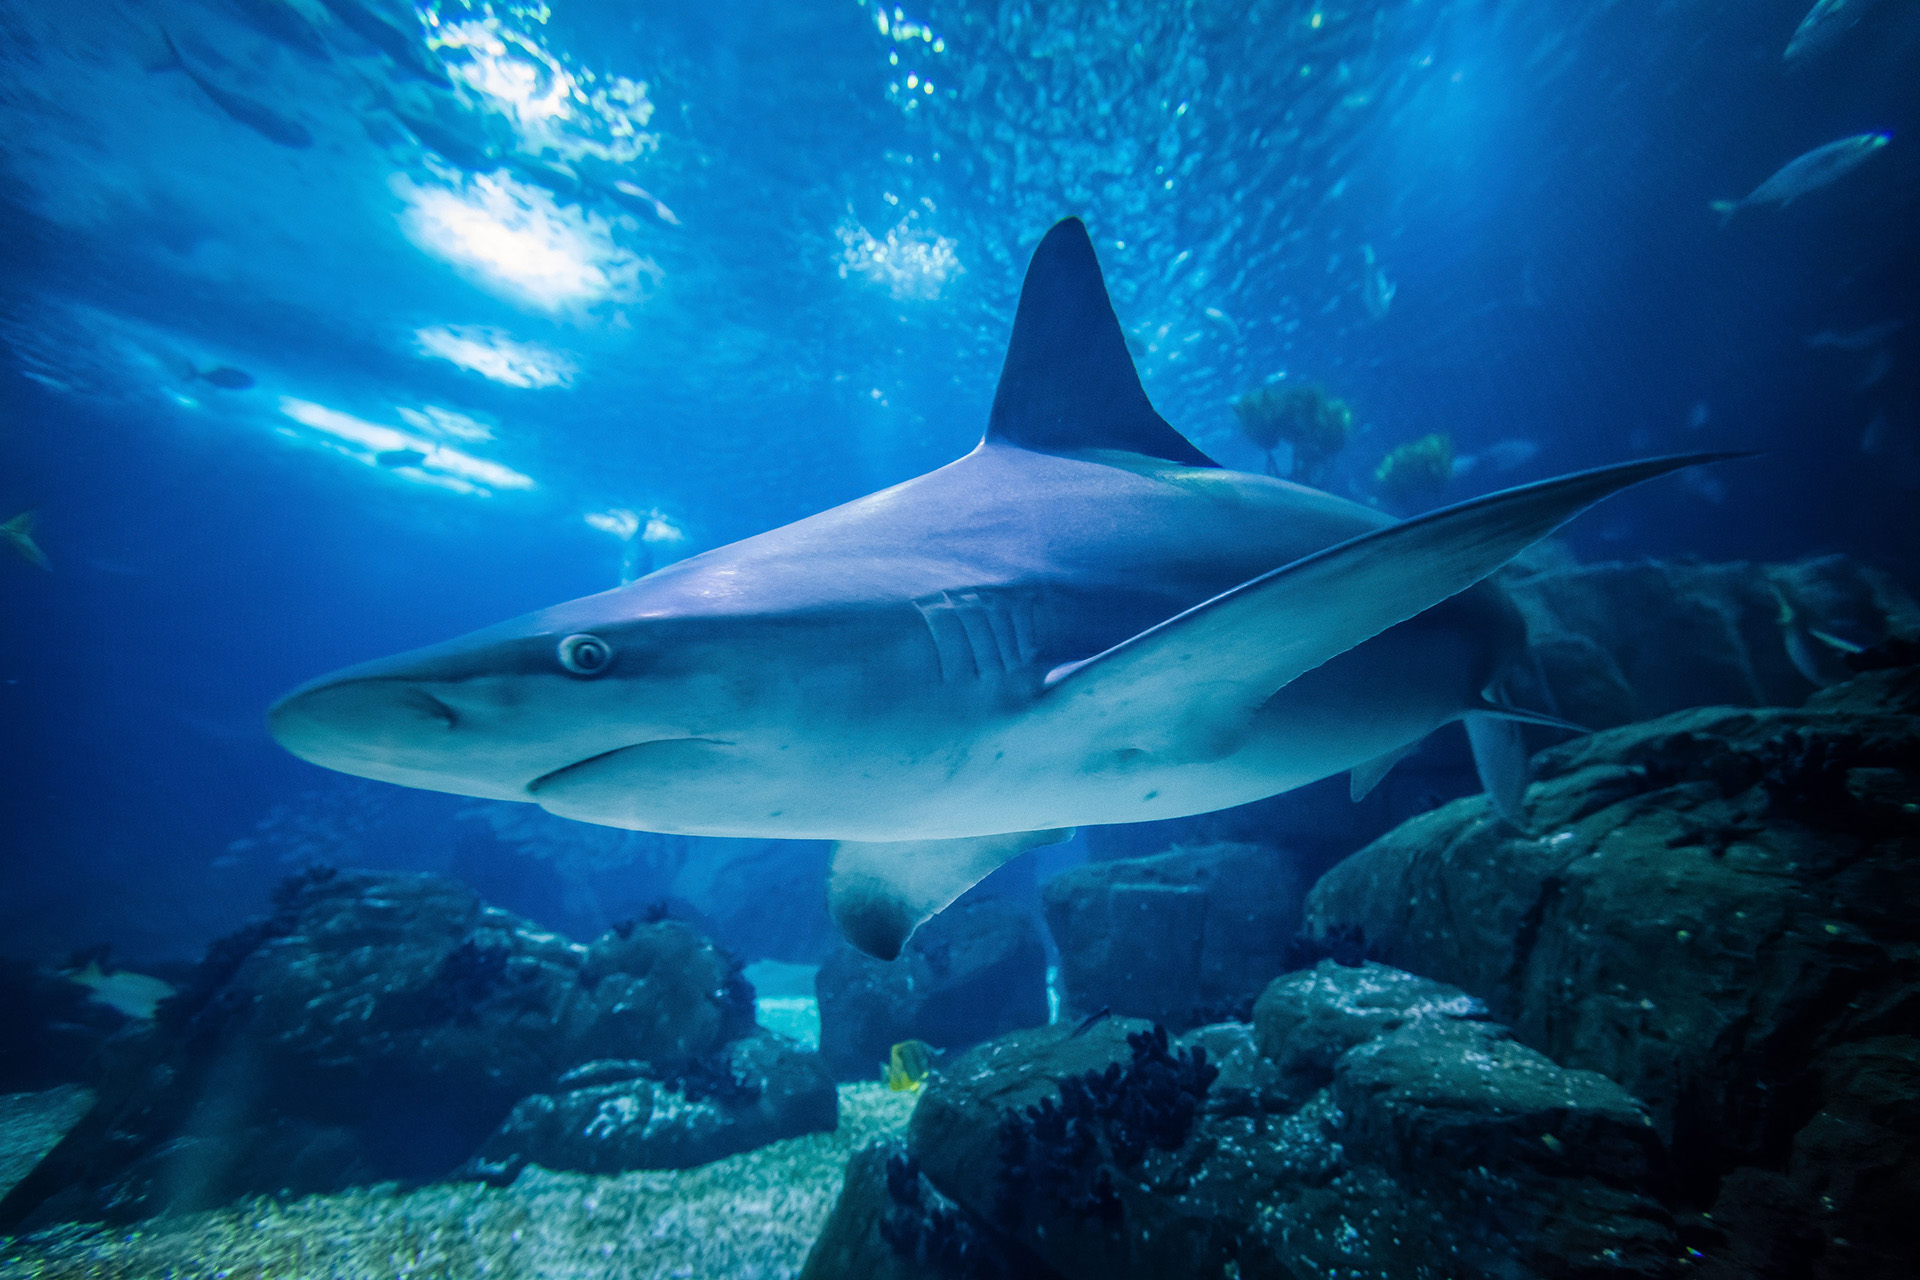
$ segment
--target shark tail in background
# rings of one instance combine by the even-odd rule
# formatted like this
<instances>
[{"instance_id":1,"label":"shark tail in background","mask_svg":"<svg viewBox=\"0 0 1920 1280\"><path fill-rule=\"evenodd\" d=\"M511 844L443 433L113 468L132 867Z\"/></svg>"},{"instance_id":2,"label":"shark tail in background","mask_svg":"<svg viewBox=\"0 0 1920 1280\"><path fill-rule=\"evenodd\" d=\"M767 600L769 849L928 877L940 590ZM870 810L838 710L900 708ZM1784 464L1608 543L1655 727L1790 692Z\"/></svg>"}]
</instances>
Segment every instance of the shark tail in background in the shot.
<instances>
[{"instance_id":1,"label":"shark tail in background","mask_svg":"<svg viewBox=\"0 0 1920 1280\"><path fill-rule=\"evenodd\" d=\"M1710 210L1718 215L1720 220L1719 227L1724 229L1743 205L1742 201L1716 200L1710 202Z\"/></svg>"},{"instance_id":2,"label":"shark tail in background","mask_svg":"<svg viewBox=\"0 0 1920 1280\"><path fill-rule=\"evenodd\" d=\"M51 572L51 563L32 536L36 512L28 509L0 525L0 538L4 538L22 558L42 569Z\"/></svg>"}]
</instances>

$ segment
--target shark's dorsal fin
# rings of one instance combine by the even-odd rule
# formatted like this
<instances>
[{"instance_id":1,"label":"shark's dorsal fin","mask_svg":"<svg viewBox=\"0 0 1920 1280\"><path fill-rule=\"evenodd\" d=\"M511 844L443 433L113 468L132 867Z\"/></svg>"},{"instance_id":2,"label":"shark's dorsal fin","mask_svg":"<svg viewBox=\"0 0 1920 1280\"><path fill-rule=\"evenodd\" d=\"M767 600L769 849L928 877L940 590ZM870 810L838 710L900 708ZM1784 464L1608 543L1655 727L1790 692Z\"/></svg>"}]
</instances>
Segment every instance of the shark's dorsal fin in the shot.
<instances>
[{"instance_id":1,"label":"shark's dorsal fin","mask_svg":"<svg viewBox=\"0 0 1920 1280\"><path fill-rule=\"evenodd\" d=\"M1028 267L985 438L1040 452L1057 453L1100 449L1123 450L1195 466L1218 466L1157 414L1143 389L1111 305L1091 239L1079 218L1067 218L1055 224L1039 244Z\"/></svg>"}]
</instances>

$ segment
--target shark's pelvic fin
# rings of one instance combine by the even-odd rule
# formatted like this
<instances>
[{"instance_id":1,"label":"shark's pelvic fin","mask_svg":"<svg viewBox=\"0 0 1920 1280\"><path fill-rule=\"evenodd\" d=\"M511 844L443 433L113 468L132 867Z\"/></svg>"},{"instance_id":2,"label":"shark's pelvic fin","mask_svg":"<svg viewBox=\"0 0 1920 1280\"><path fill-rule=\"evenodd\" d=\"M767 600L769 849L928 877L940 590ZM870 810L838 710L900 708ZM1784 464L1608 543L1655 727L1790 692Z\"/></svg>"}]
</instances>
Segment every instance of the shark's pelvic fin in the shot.
<instances>
[{"instance_id":1,"label":"shark's pelvic fin","mask_svg":"<svg viewBox=\"0 0 1920 1280\"><path fill-rule=\"evenodd\" d=\"M1123 450L1197 466L1218 466L1155 412L1141 384L1109 300L1094 248L1082 221L1071 217L1054 225L1036 249L1026 275L987 430L987 439L1050 454L1097 449Z\"/></svg>"},{"instance_id":2,"label":"shark's pelvic fin","mask_svg":"<svg viewBox=\"0 0 1920 1280\"><path fill-rule=\"evenodd\" d=\"M1025 850L1071 839L1072 828L958 839L893 842L840 842L834 846L828 889L829 911L845 937L859 950L883 960L895 960L912 931L994 870Z\"/></svg>"},{"instance_id":3,"label":"shark's pelvic fin","mask_svg":"<svg viewBox=\"0 0 1920 1280\"><path fill-rule=\"evenodd\" d=\"M1045 680L1057 714L1094 716L1106 722L1105 742L1113 748L1180 754L1191 749L1218 754L1224 740L1249 727L1255 711L1281 687L1344 651L1476 584L1518 553L1605 497L1636 483L1689 466L1742 455L1717 453L1663 457L1601 468L1505 490L1378 529L1297 560L1214 597L1083 662L1054 669Z\"/></svg>"},{"instance_id":4,"label":"shark's pelvic fin","mask_svg":"<svg viewBox=\"0 0 1920 1280\"><path fill-rule=\"evenodd\" d=\"M1529 759L1519 721L1501 715L1474 712L1463 718L1477 772L1483 787L1495 808L1508 823L1524 833L1524 800L1529 781Z\"/></svg>"},{"instance_id":5,"label":"shark's pelvic fin","mask_svg":"<svg viewBox=\"0 0 1920 1280\"><path fill-rule=\"evenodd\" d=\"M1355 802L1362 800L1375 789L1396 764L1417 749L1422 739L1416 740L1394 749L1350 769L1350 799Z\"/></svg>"},{"instance_id":6,"label":"shark's pelvic fin","mask_svg":"<svg viewBox=\"0 0 1920 1280\"><path fill-rule=\"evenodd\" d=\"M1484 699L1470 711L1480 713L1521 724L1531 724L1565 731L1573 734L1584 735L1593 732L1592 728L1547 713L1509 706L1501 702Z\"/></svg>"}]
</instances>

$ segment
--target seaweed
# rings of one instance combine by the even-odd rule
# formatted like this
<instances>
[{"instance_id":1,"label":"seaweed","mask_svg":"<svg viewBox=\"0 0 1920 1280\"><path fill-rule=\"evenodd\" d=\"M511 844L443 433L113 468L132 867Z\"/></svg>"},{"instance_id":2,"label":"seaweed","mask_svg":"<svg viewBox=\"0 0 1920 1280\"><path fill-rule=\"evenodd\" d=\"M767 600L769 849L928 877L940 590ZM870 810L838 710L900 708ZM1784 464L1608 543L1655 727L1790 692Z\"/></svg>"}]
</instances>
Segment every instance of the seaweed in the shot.
<instances>
[{"instance_id":1,"label":"seaweed","mask_svg":"<svg viewBox=\"0 0 1920 1280\"><path fill-rule=\"evenodd\" d=\"M908 1152L889 1154L885 1168L888 1205L879 1227L882 1238L898 1255L927 1266L934 1274L961 1280L1003 1280L1011 1274L999 1249L965 1216L924 1182L916 1159Z\"/></svg>"},{"instance_id":2,"label":"seaweed","mask_svg":"<svg viewBox=\"0 0 1920 1280\"><path fill-rule=\"evenodd\" d=\"M468 938L446 955L436 971L427 991L427 1003L433 1013L463 1023L474 1023L480 1009L508 980L508 965L512 949L502 946L483 946Z\"/></svg>"},{"instance_id":3,"label":"seaweed","mask_svg":"<svg viewBox=\"0 0 1920 1280\"><path fill-rule=\"evenodd\" d=\"M1155 1024L1151 1030L1127 1035L1132 1060L1058 1081L1059 1101L1049 1097L1004 1118L998 1136L1001 1173L998 1213L1007 1224L1018 1223L1031 1196L1042 1195L1072 1214L1113 1226L1124 1214L1109 1164L1126 1172L1139 1166L1150 1149L1177 1150L1186 1140L1207 1091L1219 1074L1202 1047L1172 1051L1164 1025Z\"/></svg>"}]
</instances>

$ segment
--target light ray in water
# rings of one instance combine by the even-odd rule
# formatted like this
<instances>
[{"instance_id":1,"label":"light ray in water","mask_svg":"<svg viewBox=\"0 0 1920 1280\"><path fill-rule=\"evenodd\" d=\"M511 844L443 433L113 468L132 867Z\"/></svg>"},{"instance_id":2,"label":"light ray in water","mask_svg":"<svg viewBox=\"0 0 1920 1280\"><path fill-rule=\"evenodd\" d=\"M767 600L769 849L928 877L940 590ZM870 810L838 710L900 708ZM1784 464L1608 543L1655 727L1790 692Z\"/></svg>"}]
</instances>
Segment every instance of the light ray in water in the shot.
<instances>
[{"instance_id":1,"label":"light ray in water","mask_svg":"<svg viewBox=\"0 0 1920 1280\"><path fill-rule=\"evenodd\" d=\"M419 454L417 464L387 467L390 473L414 481L482 495L498 489L528 490L537 487L533 479L513 469L418 436L309 401L282 396L279 409L284 416L335 441L360 447L344 451L369 466L381 466L379 455Z\"/></svg>"},{"instance_id":2,"label":"light ray in water","mask_svg":"<svg viewBox=\"0 0 1920 1280\"><path fill-rule=\"evenodd\" d=\"M532 389L568 386L578 371L576 364L567 356L538 344L518 342L499 330L482 326L439 326L417 330L414 335L417 349L424 356L435 357L504 385Z\"/></svg>"},{"instance_id":3,"label":"light ray in water","mask_svg":"<svg viewBox=\"0 0 1920 1280\"><path fill-rule=\"evenodd\" d=\"M613 224L598 214L558 205L550 193L499 172L467 176L448 184L418 184L406 175L396 175L389 184L406 205L400 221L418 247L470 272L494 291L552 312L640 301L661 275L657 266L615 242Z\"/></svg>"}]
</instances>

